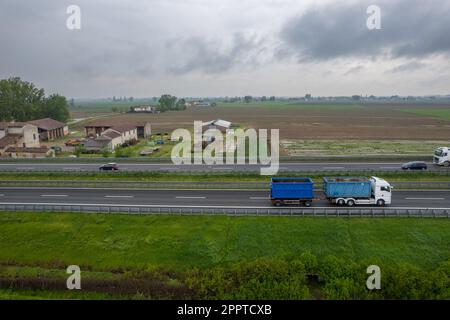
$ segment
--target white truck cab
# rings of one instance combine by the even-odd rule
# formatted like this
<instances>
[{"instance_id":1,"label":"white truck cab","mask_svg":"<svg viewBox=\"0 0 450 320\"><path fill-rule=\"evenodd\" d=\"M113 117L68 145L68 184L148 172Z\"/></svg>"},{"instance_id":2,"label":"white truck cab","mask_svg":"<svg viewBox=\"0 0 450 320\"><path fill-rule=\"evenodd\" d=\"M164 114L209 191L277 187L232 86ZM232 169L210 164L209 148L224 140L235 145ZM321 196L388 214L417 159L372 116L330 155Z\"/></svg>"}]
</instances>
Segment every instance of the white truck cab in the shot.
<instances>
[{"instance_id":1,"label":"white truck cab","mask_svg":"<svg viewBox=\"0 0 450 320\"><path fill-rule=\"evenodd\" d=\"M383 204L387 205L391 204L392 198L392 191L393 187L385 180L377 177L371 177L372 193L373 203L378 205L382 205Z\"/></svg>"},{"instance_id":2,"label":"white truck cab","mask_svg":"<svg viewBox=\"0 0 450 320\"><path fill-rule=\"evenodd\" d=\"M449 167L450 165L450 147L441 147L436 149L434 155L433 159L433 163L437 165L441 165L447 167Z\"/></svg>"}]
</instances>

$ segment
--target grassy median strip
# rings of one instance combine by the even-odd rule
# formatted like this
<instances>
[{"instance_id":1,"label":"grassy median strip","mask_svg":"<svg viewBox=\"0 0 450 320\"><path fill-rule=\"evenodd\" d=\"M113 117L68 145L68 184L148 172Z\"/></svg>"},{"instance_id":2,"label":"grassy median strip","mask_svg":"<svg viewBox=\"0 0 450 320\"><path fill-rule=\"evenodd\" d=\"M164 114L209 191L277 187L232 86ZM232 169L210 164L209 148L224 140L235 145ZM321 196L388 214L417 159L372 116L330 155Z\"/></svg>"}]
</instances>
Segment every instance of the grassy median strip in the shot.
<instances>
[{"instance_id":1,"label":"grassy median strip","mask_svg":"<svg viewBox=\"0 0 450 320\"><path fill-rule=\"evenodd\" d=\"M212 173L196 172L181 172L177 173L171 172L135 172L131 171L113 172L31 172L0 172L0 180L9 181L25 181L38 180L45 181L49 180L86 181L134 181L138 182L165 181L196 182L270 182L270 177L261 175L258 173L234 172L216 172ZM279 177L310 177L320 182L324 176L370 176L375 175L383 178L389 181L450 181L450 171L424 172L412 172L366 171L356 172L334 171L320 172L284 172L277 175Z\"/></svg>"}]
</instances>

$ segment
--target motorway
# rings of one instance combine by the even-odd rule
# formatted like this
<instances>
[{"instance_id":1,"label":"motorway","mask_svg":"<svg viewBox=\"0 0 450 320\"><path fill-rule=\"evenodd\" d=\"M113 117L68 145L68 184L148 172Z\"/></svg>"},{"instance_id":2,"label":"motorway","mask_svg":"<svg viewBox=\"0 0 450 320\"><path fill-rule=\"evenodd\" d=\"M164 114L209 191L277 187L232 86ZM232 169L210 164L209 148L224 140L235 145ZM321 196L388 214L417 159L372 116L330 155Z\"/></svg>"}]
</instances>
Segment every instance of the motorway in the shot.
<instances>
[{"instance_id":1,"label":"motorway","mask_svg":"<svg viewBox=\"0 0 450 320\"><path fill-rule=\"evenodd\" d=\"M120 171L149 171L172 172L193 172L197 171L220 172L231 172L235 171L244 172L259 172L260 168L268 166L254 165L225 165L177 165L165 163L119 163L119 167ZM371 162L363 163L359 162L349 163L338 162L332 163L317 163L280 163L279 172L286 172L327 171L362 171L366 170L375 171L395 171L400 170L402 163L398 162L389 162L377 163ZM0 163L0 171L15 172L42 171L98 171L99 166L104 162L92 163L42 163L30 162L28 163ZM450 168L439 167L429 163L428 166L428 171L445 171L449 172Z\"/></svg>"},{"instance_id":2,"label":"motorway","mask_svg":"<svg viewBox=\"0 0 450 320\"><path fill-rule=\"evenodd\" d=\"M0 188L0 204L11 203L19 203L86 204L133 205L162 206L187 207L270 207L268 191L228 190L144 190L112 189L108 190L89 188L18 188ZM450 208L450 190L423 190L394 191L392 206L398 208L402 207L415 208ZM313 207L326 207L331 205L325 200L319 200L313 203ZM322 197L321 193L317 191L316 198Z\"/></svg>"}]
</instances>

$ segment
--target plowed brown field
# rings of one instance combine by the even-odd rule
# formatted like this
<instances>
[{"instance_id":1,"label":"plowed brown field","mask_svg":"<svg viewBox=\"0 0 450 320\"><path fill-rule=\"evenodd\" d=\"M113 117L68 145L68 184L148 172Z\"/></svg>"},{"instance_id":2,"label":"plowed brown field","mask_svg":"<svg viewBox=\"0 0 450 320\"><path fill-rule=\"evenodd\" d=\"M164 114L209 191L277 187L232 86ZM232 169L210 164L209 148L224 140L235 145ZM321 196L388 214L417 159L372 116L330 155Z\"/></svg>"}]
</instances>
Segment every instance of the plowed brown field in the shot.
<instances>
[{"instance_id":1,"label":"plowed brown field","mask_svg":"<svg viewBox=\"0 0 450 320\"><path fill-rule=\"evenodd\" d=\"M280 129L280 139L365 139L382 140L386 139L407 140L421 139L426 140L450 140L450 121L401 111L403 109L419 108L450 109L450 105L402 105L326 106L279 105L281 106L235 106L231 104L217 107L196 107L183 111L154 114L130 114L114 116L102 120L103 122L110 123L138 122L147 121L151 122L154 134L158 132L165 133L177 128L192 128L194 120L207 121L220 118L235 123L255 128Z\"/></svg>"}]
</instances>

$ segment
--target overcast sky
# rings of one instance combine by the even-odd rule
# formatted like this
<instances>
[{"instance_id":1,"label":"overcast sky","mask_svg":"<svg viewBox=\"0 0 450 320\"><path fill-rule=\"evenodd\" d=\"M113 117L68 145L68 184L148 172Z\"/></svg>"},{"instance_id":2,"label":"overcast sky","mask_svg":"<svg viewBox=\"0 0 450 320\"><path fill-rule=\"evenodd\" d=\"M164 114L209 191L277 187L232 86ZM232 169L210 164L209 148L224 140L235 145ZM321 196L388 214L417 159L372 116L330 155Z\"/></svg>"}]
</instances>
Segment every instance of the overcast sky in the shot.
<instances>
[{"instance_id":1,"label":"overcast sky","mask_svg":"<svg viewBox=\"0 0 450 320\"><path fill-rule=\"evenodd\" d=\"M19 76L46 89L46 93L58 93L77 98L120 96L146 97L169 93L179 96L218 96L255 95L299 96L309 93L316 95L394 95L450 94L450 0L313 1L305 0L79 0L0 0L0 78ZM366 25L367 7L373 3L381 8L381 30L369 30ZM66 27L67 7L73 4L81 7L81 30L70 30Z\"/></svg>"}]
</instances>

